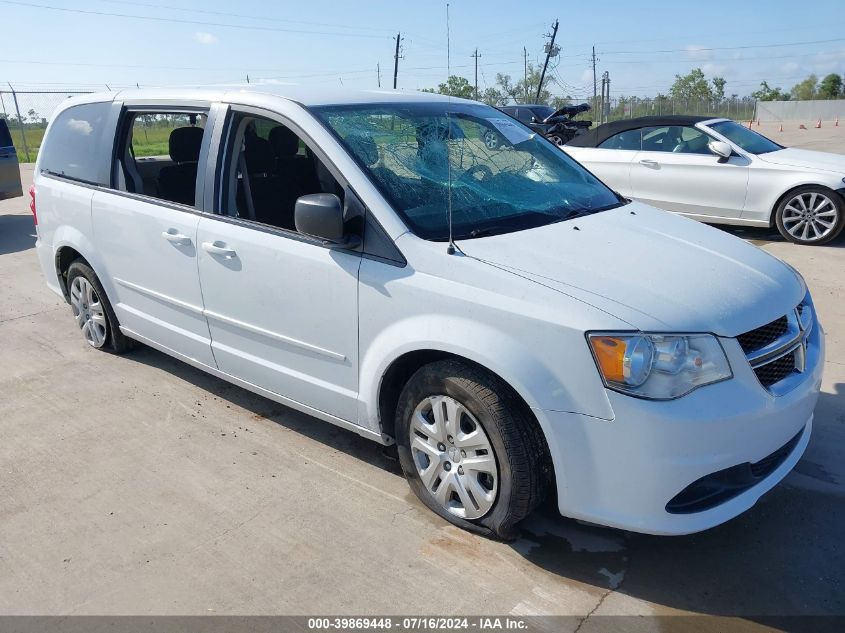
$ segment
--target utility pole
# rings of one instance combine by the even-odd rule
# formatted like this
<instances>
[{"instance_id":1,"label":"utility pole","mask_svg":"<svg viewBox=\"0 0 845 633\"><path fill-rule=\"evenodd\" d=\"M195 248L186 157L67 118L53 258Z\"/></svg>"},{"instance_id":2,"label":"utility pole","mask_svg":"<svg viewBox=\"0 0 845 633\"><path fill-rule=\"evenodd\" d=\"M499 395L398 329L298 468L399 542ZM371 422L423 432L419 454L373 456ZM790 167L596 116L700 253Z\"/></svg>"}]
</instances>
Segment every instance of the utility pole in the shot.
<instances>
[{"instance_id":1,"label":"utility pole","mask_svg":"<svg viewBox=\"0 0 845 633\"><path fill-rule=\"evenodd\" d=\"M597 96L597 89L596 68L596 64L595 45L592 48L592 58L593 80L593 108L596 108L597 104L596 100Z\"/></svg>"},{"instance_id":2,"label":"utility pole","mask_svg":"<svg viewBox=\"0 0 845 633\"><path fill-rule=\"evenodd\" d=\"M380 63L377 63L377 77L378 85L379 89L381 87L380 74Z\"/></svg>"},{"instance_id":3,"label":"utility pole","mask_svg":"<svg viewBox=\"0 0 845 633\"><path fill-rule=\"evenodd\" d=\"M527 71L527 51L526 47L523 47L524 67L524 82L525 96L524 94L525 103L527 103L529 95L528 94Z\"/></svg>"},{"instance_id":4,"label":"utility pole","mask_svg":"<svg viewBox=\"0 0 845 633\"><path fill-rule=\"evenodd\" d=\"M539 99L543 84L549 60L553 53L558 54L555 50L555 44L554 44L559 24L557 18L553 26L553 31L551 35L551 41L547 46L545 63L543 68L535 97L535 102L539 102Z\"/></svg>"},{"instance_id":5,"label":"utility pole","mask_svg":"<svg viewBox=\"0 0 845 633\"><path fill-rule=\"evenodd\" d=\"M396 43L394 59L394 71L393 88L396 89L397 87L399 55L401 39L401 32L398 32L396 38Z\"/></svg>"},{"instance_id":6,"label":"utility pole","mask_svg":"<svg viewBox=\"0 0 845 633\"><path fill-rule=\"evenodd\" d=\"M609 117L609 92L610 80L608 71L605 71L602 76L601 100L600 103L600 122L605 123Z\"/></svg>"},{"instance_id":7,"label":"utility pole","mask_svg":"<svg viewBox=\"0 0 845 633\"><path fill-rule=\"evenodd\" d=\"M477 102L479 98L478 85L478 59L482 56L478 54L478 50L476 47L474 54L471 56L475 58L475 99Z\"/></svg>"}]
</instances>

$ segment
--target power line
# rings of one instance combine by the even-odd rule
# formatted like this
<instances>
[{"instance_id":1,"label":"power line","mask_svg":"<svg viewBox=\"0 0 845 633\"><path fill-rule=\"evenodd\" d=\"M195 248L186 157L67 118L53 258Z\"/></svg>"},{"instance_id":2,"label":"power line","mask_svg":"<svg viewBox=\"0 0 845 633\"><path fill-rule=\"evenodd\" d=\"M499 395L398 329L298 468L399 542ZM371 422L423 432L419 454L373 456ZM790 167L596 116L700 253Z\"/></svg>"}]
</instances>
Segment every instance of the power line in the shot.
<instances>
[{"instance_id":1,"label":"power line","mask_svg":"<svg viewBox=\"0 0 845 633\"><path fill-rule=\"evenodd\" d=\"M318 31L294 29L253 25L239 25L226 23L153 16L146 16L109 12L70 8L41 4L35 4L12 0L0 0L0 3L4 4L71 13L104 17L115 17L147 21L199 25L234 29L316 35L323 35L377 39L382 39L382 35L353 33Z\"/></svg>"},{"instance_id":2,"label":"power line","mask_svg":"<svg viewBox=\"0 0 845 633\"><path fill-rule=\"evenodd\" d=\"M177 7L151 3L137 2L133 0L99 0L100 2L137 7L143 7L161 9L167 11L177 11L187 13L212 15L273 22L296 24L353 30L359 30L385 32L389 32L393 29L370 27L354 26L297 20L294 20L263 15L253 15L194 8Z\"/></svg>"},{"instance_id":3,"label":"power line","mask_svg":"<svg viewBox=\"0 0 845 633\"><path fill-rule=\"evenodd\" d=\"M805 45L811 45L828 43L845 42L845 38L835 38L833 39L772 44L734 46L730 47L698 47L678 49L669 49L646 51L641 50L637 51L603 51L604 54L657 54L683 52L693 53L726 50L740 50L760 48L776 48Z\"/></svg>"}]
</instances>

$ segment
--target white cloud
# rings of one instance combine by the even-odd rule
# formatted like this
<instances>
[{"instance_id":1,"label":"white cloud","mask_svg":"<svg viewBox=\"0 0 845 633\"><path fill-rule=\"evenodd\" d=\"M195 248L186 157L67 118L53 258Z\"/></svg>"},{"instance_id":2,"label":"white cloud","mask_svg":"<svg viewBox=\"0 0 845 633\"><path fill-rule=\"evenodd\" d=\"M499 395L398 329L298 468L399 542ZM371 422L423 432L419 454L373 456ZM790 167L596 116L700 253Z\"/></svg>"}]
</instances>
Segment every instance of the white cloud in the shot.
<instances>
[{"instance_id":1,"label":"white cloud","mask_svg":"<svg viewBox=\"0 0 845 633\"><path fill-rule=\"evenodd\" d=\"M713 63L709 63L709 62L702 65L701 68L705 75L710 76L720 76L724 74L728 67L723 64Z\"/></svg>"},{"instance_id":2,"label":"white cloud","mask_svg":"<svg viewBox=\"0 0 845 633\"><path fill-rule=\"evenodd\" d=\"M88 137L92 132L93 128L89 122L85 120L80 120L72 118L67 123L69 128L73 131Z\"/></svg>"},{"instance_id":3,"label":"white cloud","mask_svg":"<svg viewBox=\"0 0 845 633\"><path fill-rule=\"evenodd\" d=\"M687 58L695 60L705 60L710 58L711 51L707 50L705 46L692 44L685 47Z\"/></svg>"},{"instance_id":4,"label":"white cloud","mask_svg":"<svg viewBox=\"0 0 845 633\"><path fill-rule=\"evenodd\" d=\"M193 38L193 39L201 44L206 45L216 44L218 40L216 36L210 33L206 32L195 32Z\"/></svg>"}]
</instances>

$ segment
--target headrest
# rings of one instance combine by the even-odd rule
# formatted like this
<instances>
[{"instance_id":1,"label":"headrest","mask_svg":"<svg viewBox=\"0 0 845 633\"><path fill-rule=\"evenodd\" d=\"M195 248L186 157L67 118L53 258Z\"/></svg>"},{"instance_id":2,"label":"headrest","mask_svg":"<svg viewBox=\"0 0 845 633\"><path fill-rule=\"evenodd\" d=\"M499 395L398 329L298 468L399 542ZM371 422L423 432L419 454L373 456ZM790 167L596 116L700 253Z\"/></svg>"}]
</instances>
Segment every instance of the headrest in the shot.
<instances>
[{"instance_id":1,"label":"headrest","mask_svg":"<svg viewBox=\"0 0 845 633\"><path fill-rule=\"evenodd\" d=\"M283 126L277 126L270 131L269 136L269 141L276 155L280 157L285 156L291 156L297 154L299 147L299 139L297 135L289 129Z\"/></svg>"},{"instance_id":2,"label":"headrest","mask_svg":"<svg viewBox=\"0 0 845 633\"><path fill-rule=\"evenodd\" d=\"M257 136L247 136L245 140L245 158L248 174L253 174L266 173L274 170L275 156L269 141Z\"/></svg>"},{"instance_id":3,"label":"headrest","mask_svg":"<svg viewBox=\"0 0 845 633\"><path fill-rule=\"evenodd\" d=\"M170 134L169 139L169 154L171 159L177 163L190 162L198 162L204 129L200 127L192 127L183 127L174 129Z\"/></svg>"},{"instance_id":4,"label":"headrest","mask_svg":"<svg viewBox=\"0 0 845 633\"><path fill-rule=\"evenodd\" d=\"M375 141L371 136L360 133L353 133L346 137L346 141L353 153L367 166L371 166L378 162L379 158L378 150Z\"/></svg>"}]
</instances>

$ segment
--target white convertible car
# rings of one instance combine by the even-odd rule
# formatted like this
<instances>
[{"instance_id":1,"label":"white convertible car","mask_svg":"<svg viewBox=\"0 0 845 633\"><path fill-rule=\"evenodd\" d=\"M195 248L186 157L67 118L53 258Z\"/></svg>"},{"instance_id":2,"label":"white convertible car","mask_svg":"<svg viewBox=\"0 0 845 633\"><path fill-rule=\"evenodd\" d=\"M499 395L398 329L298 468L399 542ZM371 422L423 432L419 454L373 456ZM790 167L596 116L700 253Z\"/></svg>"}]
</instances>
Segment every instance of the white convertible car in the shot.
<instances>
[{"instance_id":1,"label":"white convertible car","mask_svg":"<svg viewBox=\"0 0 845 633\"><path fill-rule=\"evenodd\" d=\"M705 222L769 227L774 225L786 239L799 244L823 244L835 239L845 224L845 156L784 147L732 120L694 116L661 116L636 118L604 124L570 141L563 149L623 195Z\"/></svg>"}]
</instances>

